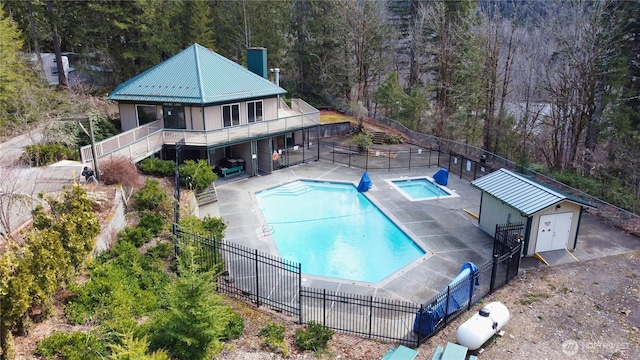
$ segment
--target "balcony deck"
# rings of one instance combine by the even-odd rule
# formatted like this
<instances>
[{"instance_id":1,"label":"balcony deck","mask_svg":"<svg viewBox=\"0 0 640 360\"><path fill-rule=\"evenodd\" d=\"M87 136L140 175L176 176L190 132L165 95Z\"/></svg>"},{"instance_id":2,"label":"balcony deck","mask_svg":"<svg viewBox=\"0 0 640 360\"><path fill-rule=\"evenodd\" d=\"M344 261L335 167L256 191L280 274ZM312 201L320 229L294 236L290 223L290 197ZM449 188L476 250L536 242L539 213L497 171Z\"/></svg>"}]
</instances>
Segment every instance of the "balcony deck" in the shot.
<instances>
[{"instance_id":1,"label":"balcony deck","mask_svg":"<svg viewBox=\"0 0 640 360\"><path fill-rule=\"evenodd\" d=\"M278 118L254 123L219 129L207 130L167 129L163 128L162 119L122 133L95 144L96 158L122 156L137 162L162 149L163 145L173 145L184 139L187 146L221 146L268 137L309 128L319 124L319 111L300 99L292 99L290 109L282 100ZM91 145L80 148L82 162L87 163L93 160Z\"/></svg>"}]
</instances>

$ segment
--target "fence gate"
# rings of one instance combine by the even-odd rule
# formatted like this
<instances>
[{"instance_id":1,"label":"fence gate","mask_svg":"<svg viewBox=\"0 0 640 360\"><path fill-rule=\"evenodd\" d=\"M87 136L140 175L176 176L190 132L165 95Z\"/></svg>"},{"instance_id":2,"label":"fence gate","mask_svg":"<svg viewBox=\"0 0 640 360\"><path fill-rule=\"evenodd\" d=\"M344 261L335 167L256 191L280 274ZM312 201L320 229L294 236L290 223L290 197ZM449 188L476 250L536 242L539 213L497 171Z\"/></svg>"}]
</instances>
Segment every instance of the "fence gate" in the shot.
<instances>
[{"instance_id":1,"label":"fence gate","mask_svg":"<svg viewBox=\"0 0 640 360\"><path fill-rule=\"evenodd\" d=\"M512 278L518 274L522 248L524 237L523 231L524 227L524 223L511 223L513 224L496 225L496 230L494 238L494 247L493 252L494 258L506 256L510 258L505 263L506 267L505 271L506 271L505 277L507 282Z\"/></svg>"},{"instance_id":2,"label":"fence gate","mask_svg":"<svg viewBox=\"0 0 640 360\"><path fill-rule=\"evenodd\" d=\"M493 256L499 256L503 255L514 249L524 238L523 230L524 228L524 223L513 223L501 225L496 224L496 227L494 239Z\"/></svg>"}]
</instances>

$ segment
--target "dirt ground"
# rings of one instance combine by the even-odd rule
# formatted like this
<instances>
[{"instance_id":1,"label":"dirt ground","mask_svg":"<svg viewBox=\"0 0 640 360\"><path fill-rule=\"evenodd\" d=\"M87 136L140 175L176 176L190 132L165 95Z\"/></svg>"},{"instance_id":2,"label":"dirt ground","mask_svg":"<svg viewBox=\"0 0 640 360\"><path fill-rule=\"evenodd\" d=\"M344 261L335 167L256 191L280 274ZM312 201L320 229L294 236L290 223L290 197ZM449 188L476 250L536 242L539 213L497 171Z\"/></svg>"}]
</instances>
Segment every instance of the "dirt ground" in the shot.
<instances>
[{"instance_id":1,"label":"dirt ground","mask_svg":"<svg viewBox=\"0 0 640 360\"><path fill-rule=\"evenodd\" d=\"M510 319L502 329L505 333L502 337L495 336L484 344L484 351L477 357L495 360L532 359L637 359L640 352L640 281L640 252L631 252L626 254L589 261L524 271L508 285L490 296L419 347L417 359L430 359L436 346L456 341L456 330L465 321L475 314L484 304L499 300L509 308ZM286 359L343 359L362 360L379 359L395 345L336 333L327 351L316 354L298 352L294 346L293 334L299 326L289 318L233 300L228 300L245 320L245 331L241 338L227 343L226 349L218 358L225 360L236 359L240 360L285 359L281 356L263 348L257 332L269 322L277 321L287 326L287 338L289 353ZM16 337L17 359L36 359L32 354L38 341L54 331L87 331L87 327L73 327L66 323L62 315L62 309L58 308L57 315L36 325L27 337Z\"/></svg>"}]
</instances>

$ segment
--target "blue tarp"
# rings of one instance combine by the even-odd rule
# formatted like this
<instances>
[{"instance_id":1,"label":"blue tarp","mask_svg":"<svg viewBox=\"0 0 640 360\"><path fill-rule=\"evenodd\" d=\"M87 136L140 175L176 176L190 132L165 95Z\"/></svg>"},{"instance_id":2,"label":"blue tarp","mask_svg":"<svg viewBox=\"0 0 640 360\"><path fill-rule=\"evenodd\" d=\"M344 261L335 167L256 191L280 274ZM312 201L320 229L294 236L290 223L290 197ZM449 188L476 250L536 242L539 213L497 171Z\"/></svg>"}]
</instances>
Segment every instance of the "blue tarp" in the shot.
<instances>
[{"instance_id":1,"label":"blue tarp","mask_svg":"<svg viewBox=\"0 0 640 360\"><path fill-rule=\"evenodd\" d=\"M452 314L466 306L473 296L475 288L479 283L479 270L476 265L470 262L466 262L462 267L459 273L437 297L438 301L435 301L418 312L414 321L413 330L424 336L429 336L434 332L439 323L443 320L446 315ZM450 289L448 301L448 310L445 315L445 307L447 307L447 288Z\"/></svg>"},{"instance_id":2,"label":"blue tarp","mask_svg":"<svg viewBox=\"0 0 640 360\"><path fill-rule=\"evenodd\" d=\"M359 184L357 188L358 192L364 192L371 188L372 187L372 183L369 177L367 172L365 171L363 174Z\"/></svg>"},{"instance_id":3,"label":"blue tarp","mask_svg":"<svg viewBox=\"0 0 640 360\"><path fill-rule=\"evenodd\" d=\"M433 176L433 177L437 184L444 186L447 186L448 180L448 170L444 168L440 168Z\"/></svg>"}]
</instances>

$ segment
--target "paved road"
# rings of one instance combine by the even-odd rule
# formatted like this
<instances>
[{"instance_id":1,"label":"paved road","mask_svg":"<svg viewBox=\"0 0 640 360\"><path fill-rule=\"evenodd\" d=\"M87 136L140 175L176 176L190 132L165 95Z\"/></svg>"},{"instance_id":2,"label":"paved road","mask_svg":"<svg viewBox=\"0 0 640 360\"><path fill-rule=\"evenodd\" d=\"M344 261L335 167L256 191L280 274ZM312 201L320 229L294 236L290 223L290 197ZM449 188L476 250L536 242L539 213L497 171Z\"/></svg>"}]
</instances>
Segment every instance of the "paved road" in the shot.
<instances>
[{"instance_id":1,"label":"paved road","mask_svg":"<svg viewBox=\"0 0 640 360\"><path fill-rule=\"evenodd\" d=\"M24 224L30 221L31 217L30 213L39 202L37 198L39 193L53 194L62 190L63 186L70 186L74 180L74 174L77 178L82 168L81 163L72 161L63 161L47 167L39 168L33 168L20 162L25 146L41 141L42 136L35 132L12 138L0 144L0 234L12 232L19 228Z\"/></svg>"}]
</instances>

